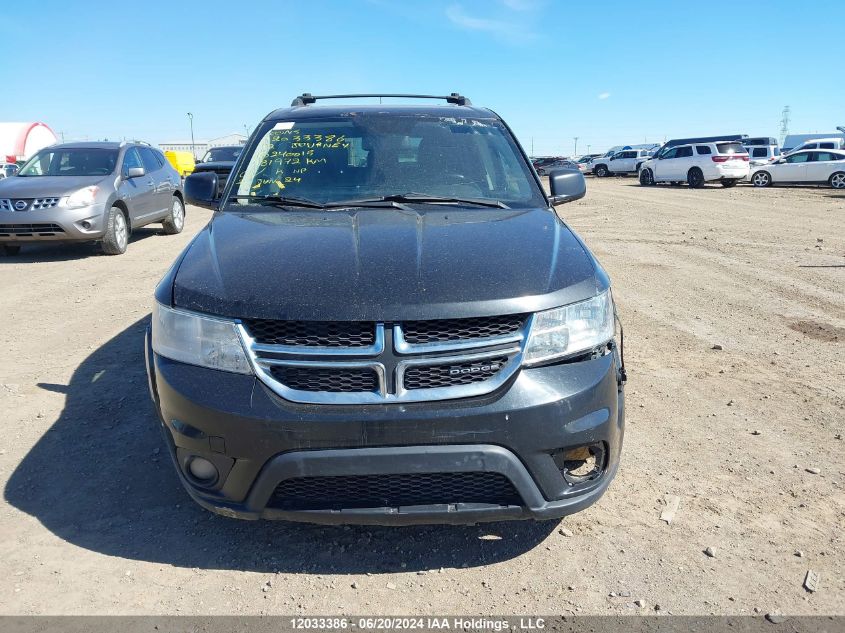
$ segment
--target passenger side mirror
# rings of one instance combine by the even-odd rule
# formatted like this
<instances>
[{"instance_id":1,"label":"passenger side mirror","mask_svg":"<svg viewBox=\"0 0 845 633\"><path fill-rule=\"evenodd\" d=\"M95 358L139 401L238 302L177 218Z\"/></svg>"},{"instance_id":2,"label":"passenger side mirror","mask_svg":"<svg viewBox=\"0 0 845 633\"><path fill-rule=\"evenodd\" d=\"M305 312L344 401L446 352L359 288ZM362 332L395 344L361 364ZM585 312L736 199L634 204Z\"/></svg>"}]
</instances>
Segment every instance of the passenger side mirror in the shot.
<instances>
[{"instance_id":1,"label":"passenger side mirror","mask_svg":"<svg viewBox=\"0 0 845 633\"><path fill-rule=\"evenodd\" d=\"M216 209L218 201L218 175L214 172L200 172L189 175L185 180L184 187L184 192L188 203L210 209Z\"/></svg>"},{"instance_id":2,"label":"passenger side mirror","mask_svg":"<svg viewBox=\"0 0 845 633\"><path fill-rule=\"evenodd\" d=\"M126 178L129 179L143 177L146 173L143 167L132 167L127 170L126 174Z\"/></svg>"},{"instance_id":3,"label":"passenger side mirror","mask_svg":"<svg viewBox=\"0 0 845 633\"><path fill-rule=\"evenodd\" d=\"M584 177L580 170L569 168L564 169L557 169L550 172L549 176L550 192L551 190L550 203L553 206L570 202L584 197L586 193L586 182Z\"/></svg>"}]
</instances>

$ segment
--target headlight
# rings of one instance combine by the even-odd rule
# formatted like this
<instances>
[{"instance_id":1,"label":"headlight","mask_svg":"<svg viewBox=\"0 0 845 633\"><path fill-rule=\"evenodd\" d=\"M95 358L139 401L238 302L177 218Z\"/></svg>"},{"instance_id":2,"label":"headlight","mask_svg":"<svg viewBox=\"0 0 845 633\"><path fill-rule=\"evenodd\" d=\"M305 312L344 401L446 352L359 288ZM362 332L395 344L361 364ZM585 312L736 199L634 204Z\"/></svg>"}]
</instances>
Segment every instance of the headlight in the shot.
<instances>
[{"instance_id":1,"label":"headlight","mask_svg":"<svg viewBox=\"0 0 845 633\"><path fill-rule=\"evenodd\" d=\"M164 357L181 362L225 371L248 374L252 372L234 322L176 310L155 303L152 318L152 345L154 352Z\"/></svg>"},{"instance_id":2,"label":"headlight","mask_svg":"<svg viewBox=\"0 0 845 633\"><path fill-rule=\"evenodd\" d=\"M95 202L96 195L100 189L96 186L88 186L76 191L67 198L67 206L70 208L79 208L93 205Z\"/></svg>"},{"instance_id":3,"label":"headlight","mask_svg":"<svg viewBox=\"0 0 845 633\"><path fill-rule=\"evenodd\" d=\"M562 357L584 352L603 345L613 338L615 330L615 322L611 294L609 290L586 301L554 309L535 313L523 359L524 364L535 364Z\"/></svg>"}]
</instances>

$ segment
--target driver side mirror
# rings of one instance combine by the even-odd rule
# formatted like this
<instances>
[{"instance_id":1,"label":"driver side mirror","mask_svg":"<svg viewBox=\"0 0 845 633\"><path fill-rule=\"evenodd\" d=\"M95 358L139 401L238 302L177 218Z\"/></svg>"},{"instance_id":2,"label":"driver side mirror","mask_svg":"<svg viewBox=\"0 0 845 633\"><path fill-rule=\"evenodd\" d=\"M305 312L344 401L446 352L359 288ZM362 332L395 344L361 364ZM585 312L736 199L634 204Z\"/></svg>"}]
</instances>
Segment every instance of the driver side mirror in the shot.
<instances>
[{"instance_id":1,"label":"driver side mirror","mask_svg":"<svg viewBox=\"0 0 845 633\"><path fill-rule=\"evenodd\" d=\"M584 197L586 193L586 182L583 174L577 169L567 168L565 169L557 169L550 172L549 176L550 192L551 190L550 203L553 206L574 201Z\"/></svg>"},{"instance_id":2,"label":"driver side mirror","mask_svg":"<svg viewBox=\"0 0 845 633\"><path fill-rule=\"evenodd\" d=\"M205 208L212 209L216 209L219 201L218 194L218 175L214 172L200 172L189 175L185 180L184 185L184 191L187 202Z\"/></svg>"},{"instance_id":3,"label":"driver side mirror","mask_svg":"<svg viewBox=\"0 0 845 633\"><path fill-rule=\"evenodd\" d=\"M132 167L127 169L126 176L127 179L131 179L143 177L145 175L145 171L143 167Z\"/></svg>"}]
</instances>

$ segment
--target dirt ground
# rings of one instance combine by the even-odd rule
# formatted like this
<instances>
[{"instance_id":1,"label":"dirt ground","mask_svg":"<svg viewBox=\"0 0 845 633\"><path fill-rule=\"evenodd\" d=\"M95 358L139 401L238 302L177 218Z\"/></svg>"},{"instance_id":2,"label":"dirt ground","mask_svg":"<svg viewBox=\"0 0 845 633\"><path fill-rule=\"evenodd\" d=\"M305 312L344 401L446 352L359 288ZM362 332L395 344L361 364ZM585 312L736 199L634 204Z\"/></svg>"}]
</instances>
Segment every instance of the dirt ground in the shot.
<instances>
[{"instance_id":1,"label":"dirt ground","mask_svg":"<svg viewBox=\"0 0 845 633\"><path fill-rule=\"evenodd\" d=\"M156 282L210 213L190 207L185 233L167 237L154 228L141 230L123 257L104 257L88 246L38 246L0 261L0 411L3 425L0 452L0 614L476 613L685 614L845 614L845 195L830 189L642 188L629 179L589 180L588 197L559 211L595 252L610 274L625 329L625 354L629 372L626 444L618 477L599 504L562 522L493 524L474 527L350 528L243 522L217 517L194 505L179 485L157 431L144 375L142 336ZM668 494L681 498L674 522L660 521ZM801 586L809 569L820 575L816 593Z\"/></svg>"}]
</instances>

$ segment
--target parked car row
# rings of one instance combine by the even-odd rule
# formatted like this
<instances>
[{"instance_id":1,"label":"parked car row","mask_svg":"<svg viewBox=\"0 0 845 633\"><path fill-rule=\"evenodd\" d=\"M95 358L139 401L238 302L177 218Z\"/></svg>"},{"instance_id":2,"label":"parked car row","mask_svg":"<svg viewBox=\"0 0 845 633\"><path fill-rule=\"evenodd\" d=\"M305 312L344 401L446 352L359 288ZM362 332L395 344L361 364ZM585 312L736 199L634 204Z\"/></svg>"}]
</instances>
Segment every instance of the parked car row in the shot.
<instances>
[{"instance_id":1,"label":"parked car row","mask_svg":"<svg viewBox=\"0 0 845 633\"><path fill-rule=\"evenodd\" d=\"M767 137L750 137L738 134L669 140L657 149L615 148L599 157L579 163L579 168L600 177L614 175L637 174L640 184L646 186L662 183L681 184L685 182L691 187L698 188L709 182L719 182L726 188L747 180L759 188L779 184L825 184L838 189L845 187L845 137L827 137L807 139L790 151L782 153L775 138Z\"/></svg>"}]
</instances>

